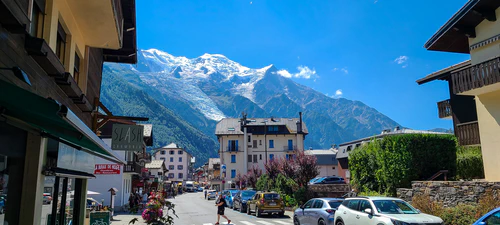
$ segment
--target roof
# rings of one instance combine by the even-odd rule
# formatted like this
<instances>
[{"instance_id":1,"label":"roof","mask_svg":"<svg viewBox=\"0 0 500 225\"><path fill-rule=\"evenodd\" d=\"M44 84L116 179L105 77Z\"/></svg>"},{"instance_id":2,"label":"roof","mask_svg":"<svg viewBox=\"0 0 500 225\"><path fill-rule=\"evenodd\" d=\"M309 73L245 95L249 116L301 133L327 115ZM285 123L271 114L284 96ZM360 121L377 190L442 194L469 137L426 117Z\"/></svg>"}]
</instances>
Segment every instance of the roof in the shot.
<instances>
[{"instance_id":1,"label":"roof","mask_svg":"<svg viewBox=\"0 0 500 225\"><path fill-rule=\"evenodd\" d=\"M496 20L495 11L500 5L500 1L496 0L470 0L455 14L425 43L424 47L429 50L462 53L470 53L469 42L469 37L474 38L475 36L475 27L481 23L485 18L491 21Z\"/></svg>"},{"instance_id":2,"label":"roof","mask_svg":"<svg viewBox=\"0 0 500 225\"><path fill-rule=\"evenodd\" d=\"M300 119L298 118L248 118L246 126L268 126L281 125L285 125L290 133L297 133L297 124ZM216 135L238 135L243 134L240 123L241 118L225 118L217 123L216 130ZM308 132L307 128L304 122L302 122L302 129L303 133L307 134Z\"/></svg>"},{"instance_id":3,"label":"roof","mask_svg":"<svg viewBox=\"0 0 500 225\"><path fill-rule=\"evenodd\" d=\"M307 150L303 152L307 155L334 155L336 154L338 150L336 149L330 148L332 149L320 150L321 149L315 150Z\"/></svg>"},{"instance_id":4,"label":"roof","mask_svg":"<svg viewBox=\"0 0 500 225\"><path fill-rule=\"evenodd\" d=\"M162 160L152 160L151 163L147 163L145 164L145 168L152 169L158 169L162 168L163 164L164 166L164 161Z\"/></svg>"},{"instance_id":5,"label":"roof","mask_svg":"<svg viewBox=\"0 0 500 225\"><path fill-rule=\"evenodd\" d=\"M183 149L176 144L172 142L172 143L169 144L165 146L159 148L153 149L157 151L159 150L172 149Z\"/></svg>"},{"instance_id":6,"label":"roof","mask_svg":"<svg viewBox=\"0 0 500 225\"><path fill-rule=\"evenodd\" d=\"M220 158L209 158L209 163L208 167L209 165L208 169L213 169L213 165L216 164L220 164Z\"/></svg>"},{"instance_id":7,"label":"roof","mask_svg":"<svg viewBox=\"0 0 500 225\"><path fill-rule=\"evenodd\" d=\"M103 51L103 57L106 62L112 62L133 64L137 64L137 53L136 20L136 7L135 0L121 0L122 11L123 17L123 41L122 48L117 50L105 49Z\"/></svg>"},{"instance_id":8,"label":"roof","mask_svg":"<svg viewBox=\"0 0 500 225\"><path fill-rule=\"evenodd\" d=\"M397 135L406 134L430 134L449 135L453 135L449 133L419 130L408 129L404 128L402 129L396 130L384 131L380 134L360 139L340 144L338 150L337 157L335 158L339 159L348 158L350 151L354 149L357 145L369 142L374 139L379 139L384 137L385 136Z\"/></svg>"},{"instance_id":9,"label":"roof","mask_svg":"<svg viewBox=\"0 0 500 225\"><path fill-rule=\"evenodd\" d=\"M467 67L471 65L471 60L467 60L451 66L435 72L428 75L427 76L416 81L419 85L432 81L437 80L447 80L453 71L460 70L465 67Z\"/></svg>"}]
</instances>

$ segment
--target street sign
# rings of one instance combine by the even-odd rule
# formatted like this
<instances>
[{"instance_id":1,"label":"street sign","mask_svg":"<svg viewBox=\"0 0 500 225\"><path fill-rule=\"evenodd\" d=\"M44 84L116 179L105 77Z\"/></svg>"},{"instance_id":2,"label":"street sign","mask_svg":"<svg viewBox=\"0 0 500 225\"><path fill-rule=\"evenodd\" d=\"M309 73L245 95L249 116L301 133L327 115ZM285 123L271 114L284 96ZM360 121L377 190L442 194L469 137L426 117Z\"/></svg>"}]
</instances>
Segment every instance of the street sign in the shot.
<instances>
[{"instance_id":1,"label":"street sign","mask_svg":"<svg viewBox=\"0 0 500 225\"><path fill-rule=\"evenodd\" d=\"M105 175L116 174L120 174L121 172L121 166L118 164L96 164L94 174L99 175Z\"/></svg>"},{"instance_id":2,"label":"street sign","mask_svg":"<svg viewBox=\"0 0 500 225\"><path fill-rule=\"evenodd\" d=\"M226 165L224 164L221 165L222 171L222 172L226 172Z\"/></svg>"},{"instance_id":3,"label":"street sign","mask_svg":"<svg viewBox=\"0 0 500 225\"><path fill-rule=\"evenodd\" d=\"M91 225L96 224L105 224L109 225L110 223L110 213L109 211L107 212L94 212L90 213L90 223Z\"/></svg>"},{"instance_id":4,"label":"street sign","mask_svg":"<svg viewBox=\"0 0 500 225\"><path fill-rule=\"evenodd\" d=\"M111 147L113 150L132 151L142 150L144 141L143 138L144 126L137 125L113 124L112 131L112 145Z\"/></svg>"}]
</instances>

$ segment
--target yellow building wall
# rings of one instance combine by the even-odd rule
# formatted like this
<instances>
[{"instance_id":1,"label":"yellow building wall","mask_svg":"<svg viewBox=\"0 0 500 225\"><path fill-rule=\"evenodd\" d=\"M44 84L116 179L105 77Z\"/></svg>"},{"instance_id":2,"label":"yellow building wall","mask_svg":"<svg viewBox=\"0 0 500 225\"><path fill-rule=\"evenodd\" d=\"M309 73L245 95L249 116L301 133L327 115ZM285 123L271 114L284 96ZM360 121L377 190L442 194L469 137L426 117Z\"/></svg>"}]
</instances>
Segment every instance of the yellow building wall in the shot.
<instances>
[{"instance_id":1,"label":"yellow building wall","mask_svg":"<svg viewBox=\"0 0 500 225\"><path fill-rule=\"evenodd\" d=\"M469 45L471 46L478 43L498 35L500 34L500 20L495 21L491 22L485 19L475 28L476 34L476 38L469 38ZM477 64L496 57L500 56L500 40L494 42L476 49L471 50L471 60L472 64ZM496 14L497 18L500 18L500 8L496 10Z\"/></svg>"},{"instance_id":2,"label":"yellow building wall","mask_svg":"<svg viewBox=\"0 0 500 225\"><path fill-rule=\"evenodd\" d=\"M476 97L476 106L478 118L483 161L485 173L485 179L488 181L500 181L500 171L499 167L500 159L500 90L497 91L477 96Z\"/></svg>"}]
</instances>

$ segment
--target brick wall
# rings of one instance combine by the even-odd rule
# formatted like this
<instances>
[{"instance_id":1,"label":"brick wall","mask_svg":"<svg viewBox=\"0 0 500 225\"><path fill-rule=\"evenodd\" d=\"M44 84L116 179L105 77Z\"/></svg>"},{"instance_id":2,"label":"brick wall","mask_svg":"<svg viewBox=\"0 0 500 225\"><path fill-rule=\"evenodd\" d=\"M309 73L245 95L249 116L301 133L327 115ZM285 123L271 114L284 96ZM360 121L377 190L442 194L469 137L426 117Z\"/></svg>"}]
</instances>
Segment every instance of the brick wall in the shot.
<instances>
[{"instance_id":1,"label":"brick wall","mask_svg":"<svg viewBox=\"0 0 500 225\"><path fill-rule=\"evenodd\" d=\"M350 186L347 184L316 184L314 185L309 185L309 190L313 193L314 197L333 197L331 198L341 197L350 191Z\"/></svg>"}]
</instances>

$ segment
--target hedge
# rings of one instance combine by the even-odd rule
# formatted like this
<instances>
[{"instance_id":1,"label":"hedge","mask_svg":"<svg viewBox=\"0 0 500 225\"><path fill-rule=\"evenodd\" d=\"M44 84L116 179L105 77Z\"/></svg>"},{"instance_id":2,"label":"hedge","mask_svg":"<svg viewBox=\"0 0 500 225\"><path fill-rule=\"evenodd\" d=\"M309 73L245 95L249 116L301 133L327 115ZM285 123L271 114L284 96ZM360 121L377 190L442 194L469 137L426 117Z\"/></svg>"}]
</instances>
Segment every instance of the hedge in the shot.
<instances>
[{"instance_id":1,"label":"hedge","mask_svg":"<svg viewBox=\"0 0 500 225\"><path fill-rule=\"evenodd\" d=\"M352 151L349 156L349 168L352 178L352 182L359 191L375 191L392 195L396 195L396 188L411 188L411 180L426 180L440 170L449 170L448 176L453 177L456 173L457 145L456 138L452 135L418 134L404 134L400 135L386 136L382 139L377 139L361 146Z\"/></svg>"},{"instance_id":2,"label":"hedge","mask_svg":"<svg viewBox=\"0 0 500 225\"><path fill-rule=\"evenodd\" d=\"M484 178L484 170L482 156L480 147L460 147L457 153L457 174L456 178L459 179L469 180L476 179L480 179Z\"/></svg>"}]
</instances>

